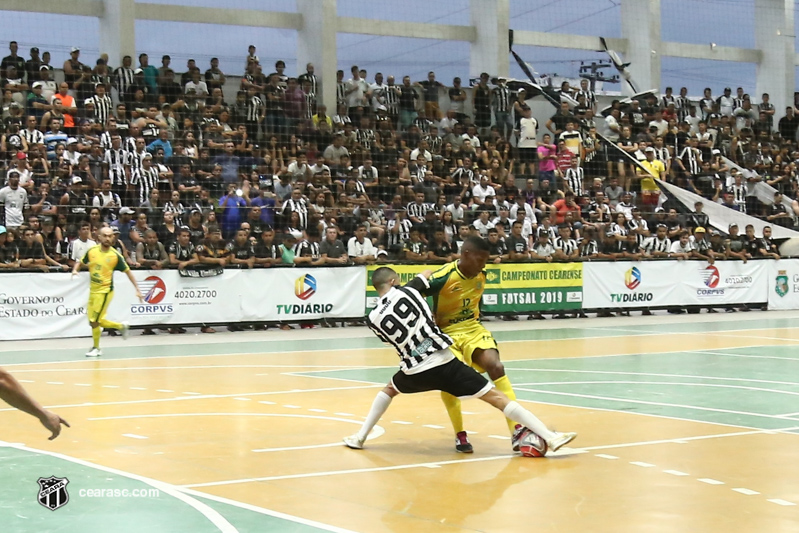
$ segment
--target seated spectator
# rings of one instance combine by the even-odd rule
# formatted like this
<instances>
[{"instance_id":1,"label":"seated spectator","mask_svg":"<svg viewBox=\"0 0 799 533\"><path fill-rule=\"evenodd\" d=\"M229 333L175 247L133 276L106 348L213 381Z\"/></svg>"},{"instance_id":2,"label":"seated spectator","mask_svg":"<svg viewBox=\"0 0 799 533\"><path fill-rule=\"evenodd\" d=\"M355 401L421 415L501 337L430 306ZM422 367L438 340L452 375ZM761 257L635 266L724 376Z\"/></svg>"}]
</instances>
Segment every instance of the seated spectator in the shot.
<instances>
[{"instance_id":1,"label":"seated spectator","mask_svg":"<svg viewBox=\"0 0 799 533\"><path fill-rule=\"evenodd\" d=\"M18 247L13 239L13 235L9 234L5 226L0 226L0 268L11 269L17 268L20 266L19 259Z\"/></svg>"},{"instance_id":2,"label":"seated spectator","mask_svg":"<svg viewBox=\"0 0 799 533\"><path fill-rule=\"evenodd\" d=\"M347 252L348 257L357 265L364 264L371 264L375 262L377 255L377 251L372 242L367 236L367 226L360 223L357 227L353 237L348 241Z\"/></svg>"},{"instance_id":3,"label":"seated spectator","mask_svg":"<svg viewBox=\"0 0 799 533\"><path fill-rule=\"evenodd\" d=\"M246 267L250 269L254 267L256 259L254 247L249 238L249 232L245 229L239 229L236 233L234 240L227 244L227 250L229 258L229 263L233 265L238 265L243 268Z\"/></svg>"},{"instance_id":4,"label":"seated spectator","mask_svg":"<svg viewBox=\"0 0 799 533\"><path fill-rule=\"evenodd\" d=\"M325 233L326 237L320 245L320 253L324 263L329 265L336 264L346 265L349 261L349 259L346 248L340 239L338 239L338 229L334 227L328 227Z\"/></svg>"},{"instance_id":5,"label":"seated spectator","mask_svg":"<svg viewBox=\"0 0 799 533\"><path fill-rule=\"evenodd\" d=\"M439 225L435 227L433 234L433 238L429 240L428 247L428 261L436 263L446 263L452 261L452 246L447 242L445 232L443 227Z\"/></svg>"},{"instance_id":6,"label":"seated spectator","mask_svg":"<svg viewBox=\"0 0 799 533\"><path fill-rule=\"evenodd\" d=\"M684 260L695 258L697 253L690 239L690 233L684 229L679 235L679 239L673 242L670 252L672 257L677 259Z\"/></svg>"},{"instance_id":7,"label":"seated spectator","mask_svg":"<svg viewBox=\"0 0 799 533\"><path fill-rule=\"evenodd\" d=\"M728 259L740 259L745 263L752 257L747 252L744 239L739 234L739 229L737 223L730 223L728 230L728 237L725 241L725 257Z\"/></svg>"},{"instance_id":8,"label":"seated spectator","mask_svg":"<svg viewBox=\"0 0 799 533\"><path fill-rule=\"evenodd\" d=\"M512 223L510 235L505 241L508 249L508 259L512 262L521 262L529 260L530 256L529 251L528 241L522 234L524 220L517 220ZM519 211L523 214L519 218L524 218L523 212Z\"/></svg>"},{"instance_id":9,"label":"seated spectator","mask_svg":"<svg viewBox=\"0 0 799 533\"><path fill-rule=\"evenodd\" d=\"M207 237L203 241L196 249L201 264L217 265L223 268L228 263L229 255L229 251L226 247L226 243L222 237L221 229L216 224L208 227Z\"/></svg>"},{"instance_id":10,"label":"seated spectator","mask_svg":"<svg viewBox=\"0 0 799 533\"><path fill-rule=\"evenodd\" d=\"M656 227L656 234L644 240L642 247L643 256L646 258L665 258L670 257L672 244L667 235L668 227L664 224L658 224Z\"/></svg>"},{"instance_id":11,"label":"seated spectator","mask_svg":"<svg viewBox=\"0 0 799 533\"><path fill-rule=\"evenodd\" d=\"M759 239L760 243L758 250L758 257L777 259L781 259L776 245L771 239L772 229L769 225L763 228L763 237Z\"/></svg>"},{"instance_id":12,"label":"seated spectator","mask_svg":"<svg viewBox=\"0 0 799 533\"><path fill-rule=\"evenodd\" d=\"M530 252L530 258L534 261L541 261L552 262L554 258L555 249L549 241L549 233L541 228L539 228L536 241Z\"/></svg>"},{"instance_id":13,"label":"seated spectator","mask_svg":"<svg viewBox=\"0 0 799 533\"><path fill-rule=\"evenodd\" d=\"M88 250L97 244L94 240L90 239L91 233L91 225L87 220L79 224L78 238L70 242L67 254L69 267L74 267L75 263L81 261Z\"/></svg>"},{"instance_id":14,"label":"seated spectator","mask_svg":"<svg viewBox=\"0 0 799 533\"><path fill-rule=\"evenodd\" d=\"M498 264L509 259L508 249L505 242L501 237L498 229L495 227L488 230L489 257L489 261Z\"/></svg>"},{"instance_id":15,"label":"seated spectator","mask_svg":"<svg viewBox=\"0 0 799 533\"><path fill-rule=\"evenodd\" d=\"M484 208L479 211L479 215L477 219L473 222L473 226L479 233L481 237L486 238L488 237L488 231L495 226L490 220L490 214L489 210Z\"/></svg>"},{"instance_id":16,"label":"seated spectator","mask_svg":"<svg viewBox=\"0 0 799 533\"><path fill-rule=\"evenodd\" d=\"M184 227L178 231L177 239L168 245L169 264L181 270L200 263L199 258L197 254L195 245L190 241L190 233L188 229Z\"/></svg>"},{"instance_id":17,"label":"seated spectator","mask_svg":"<svg viewBox=\"0 0 799 533\"><path fill-rule=\"evenodd\" d=\"M570 226L563 224L558 227L559 235L555 240L553 244L555 251L553 255L556 260L563 261L573 261L577 259L579 255L579 253L577 241L572 238L572 231Z\"/></svg>"},{"instance_id":18,"label":"seated spectator","mask_svg":"<svg viewBox=\"0 0 799 533\"><path fill-rule=\"evenodd\" d=\"M163 244L158 239L157 233L151 229L147 229L144 233L144 239L137 243L136 252L136 262L143 268L159 270L165 267L169 264L169 258Z\"/></svg>"},{"instance_id":19,"label":"seated spectator","mask_svg":"<svg viewBox=\"0 0 799 533\"><path fill-rule=\"evenodd\" d=\"M290 230L289 235L295 236L299 235L297 242L294 246L294 256L293 263L296 264L316 266L320 266L325 264L325 260L322 256L319 242L320 234L315 228L310 228L306 237L302 233L296 230Z\"/></svg>"},{"instance_id":20,"label":"seated spectator","mask_svg":"<svg viewBox=\"0 0 799 533\"><path fill-rule=\"evenodd\" d=\"M265 226L260 235L260 239L255 245L254 251L255 255L255 264L265 267L268 267L282 263L282 252L280 248L274 241L275 234L274 229L270 226Z\"/></svg>"},{"instance_id":21,"label":"seated spectator","mask_svg":"<svg viewBox=\"0 0 799 533\"><path fill-rule=\"evenodd\" d=\"M414 226L410 231L409 239L405 242L404 251L402 259L415 262L424 262L428 257L427 250L425 245L421 238L419 228Z\"/></svg>"}]
</instances>

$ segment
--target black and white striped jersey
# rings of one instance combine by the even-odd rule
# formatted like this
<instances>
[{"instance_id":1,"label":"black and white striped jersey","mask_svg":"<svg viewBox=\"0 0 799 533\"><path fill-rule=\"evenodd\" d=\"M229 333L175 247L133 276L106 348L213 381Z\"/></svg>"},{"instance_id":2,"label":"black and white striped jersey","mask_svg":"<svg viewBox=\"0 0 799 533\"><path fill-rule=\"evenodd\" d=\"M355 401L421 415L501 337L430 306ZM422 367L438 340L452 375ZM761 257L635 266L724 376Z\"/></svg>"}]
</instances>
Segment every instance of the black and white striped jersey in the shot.
<instances>
[{"instance_id":1,"label":"black and white striped jersey","mask_svg":"<svg viewBox=\"0 0 799 533\"><path fill-rule=\"evenodd\" d=\"M119 67L114 72L114 85L118 91L120 99L120 101L127 92L129 86L133 84L134 78L134 70L131 68Z\"/></svg>"},{"instance_id":2,"label":"black and white striped jersey","mask_svg":"<svg viewBox=\"0 0 799 533\"><path fill-rule=\"evenodd\" d=\"M308 226L308 209L306 201L302 198L296 201L290 197L284 203L281 210L281 215L285 217L288 220L292 212L297 212L299 216L300 229L305 230Z\"/></svg>"},{"instance_id":3,"label":"black and white striped jersey","mask_svg":"<svg viewBox=\"0 0 799 533\"><path fill-rule=\"evenodd\" d=\"M399 109L399 91L397 85L387 86L383 93L385 100L385 106L389 114L396 115Z\"/></svg>"},{"instance_id":4,"label":"black and white striped jersey","mask_svg":"<svg viewBox=\"0 0 799 533\"><path fill-rule=\"evenodd\" d=\"M584 170L581 166L574 168L567 168L565 175L565 180L574 194L578 197L583 194Z\"/></svg>"},{"instance_id":5,"label":"black and white striped jersey","mask_svg":"<svg viewBox=\"0 0 799 533\"><path fill-rule=\"evenodd\" d=\"M647 221L643 219L638 220L634 218L628 221L628 230L641 230L641 232L645 232L649 230ZM639 246L642 246L647 236L642 233L636 233L636 239Z\"/></svg>"},{"instance_id":6,"label":"black and white striped jersey","mask_svg":"<svg viewBox=\"0 0 799 533\"><path fill-rule=\"evenodd\" d=\"M434 210L434 206L426 203L418 204L416 202L412 202L407 205L406 210L408 218L415 217L424 220L428 211Z\"/></svg>"},{"instance_id":7,"label":"black and white striped jersey","mask_svg":"<svg viewBox=\"0 0 799 533\"><path fill-rule=\"evenodd\" d=\"M142 168L139 172L132 174L131 181L131 185L137 186L138 196L138 205L142 204L149 199L150 191L158 187L159 176L158 167L151 166L149 169Z\"/></svg>"},{"instance_id":8,"label":"black and white striped jersey","mask_svg":"<svg viewBox=\"0 0 799 533\"><path fill-rule=\"evenodd\" d=\"M734 204L737 205L740 212L746 214L746 197L748 196L748 192L746 184L738 185L733 184L729 191L733 194L734 198Z\"/></svg>"},{"instance_id":9,"label":"black and white striped jersey","mask_svg":"<svg viewBox=\"0 0 799 533\"><path fill-rule=\"evenodd\" d=\"M671 246L671 241L667 238L662 239L664 240L660 240L655 236L653 236L648 238L643 242L642 249L645 253L650 253L656 252L669 253Z\"/></svg>"},{"instance_id":10,"label":"black and white striped jersey","mask_svg":"<svg viewBox=\"0 0 799 533\"><path fill-rule=\"evenodd\" d=\"M428 280L420 276L415 278L403 287L393 287L379 299L376 306L367 317L366 323L379 338L395 348L400 359L400 369L406 374L411 375L425 371L445 363L451 360L451 352L438 353L447 349L454 342L436 324L431 311L420 291L429 288Z\"/></svg>"},{"instance_id":11,"label":"black and white striped jersey","mask_svg":"<svg viewBox=\"0 0 799 533\"><path fill-rule=\"evenodd\" d=\"M511 94L510 89L506 86L497 86L492 91L494 110L501 113L509 113L513 102L511 99Z\"/></svg>"},{"instance_id":12,"label":"black and white striped jersey","mask_svg":"<svg viewBox=\"0 0 799 533\"><path fill-rule=\"evenodd\" d=\"M585 101L586 105L592 108L596 105L597 100L595 91L587 90L585 91L581 90L574 94L575 101L581 96L585 97Z\"/></svg>"},{"instance_id":13,"label":"black and white striped jersey","mask_svg":"<svg viewBox=\"0 0 799 533\"><path fill-rule=\"evenodd\" d=\"M44 144L44 134L40 130L36 129L33 130L25 129L20 131L19 135L27 141L28 146L35 144Z\"/></svg>"},{"instance_id":14,"label":"black and white striped jersey","mask_svg":"<svg viewBox=\"0 0 799 533\"><path fill-rule=\"evenodd\" d=\"M112 99L107 95L101 96L95 95L90 98L94 105L94 118L97 123L104 126L106 125L107 121L112 115L113 109L114 107Z\"/></svg>"},{"instance_id":15,"label":"black and white striped jersey","mask_svg":"<svg viewBox=\"0 0 799 533\"><path fill-rule=\"evenodd\" d=\"M399 245L402 245L410 236L410 232L413 225L411 221L406 218L401 220L396 219L388 220L386 228L386 235L388 247ZM398 226L397 233L391 231Z\"/></svg>"},{"instance_id":16,"label":"black and white striped jersey","mask_svg":"<svg viewBox=\"0 0 799 533\"><path fill-rule=\"evenodd\" d=\"M130 167L131 180L133 180L136 175L140 173L143 167L143 159L148 153L145 149L141 152L134 151L136 150L127 153L127 162Z\"/></svg>"},{"instance_id":17,"label":"black and white striped jersey","mask_svg":"<svg viewBox=\"0 0 799 533\"><path fill-rule=\"evenodd\" d=\"M593 239L587 240L581 239L579 247L579 253L580 257L589 257L599 253L599 249L597 241Z\"/></svg>"},{"instance_id":18,"label":"black and white striped jersey","mask_svg":"<svg viewBox=\"0 0 799 533\"><path fill-rule=\"evenodd\" d=\"M577 250L578 246L577 241L573 239L564 239L559 236L554 239L553 245L555 249L561 251L567 255L567 256L571 256L574 251Z\"/></svg>"},{"instance_id":19,"label":"black and white striped jersey","mask_svg":"<svg viewBox=\"0 0 799 533\"><path fill-rule=\"evenodd\" d=\"M254 95L247 100L247 113L246 122L259 122L262 113L264 109L264 102L258 95Z\"/></svg>"},{"instance_id":20,"label":"black and white striped jersey","mask_svg":"<svg viewBox=\"0 0 799 533\"><path fill-rule=\"evenodd\" d=\"M112 185L121 186L125 186L127 183L125 168L128 164L128 155L126 151L122 149L117 150L109 149L104 153L104 162L107 167L108 173L108 178L112 180Z\"/></svg>"}]
</instances>

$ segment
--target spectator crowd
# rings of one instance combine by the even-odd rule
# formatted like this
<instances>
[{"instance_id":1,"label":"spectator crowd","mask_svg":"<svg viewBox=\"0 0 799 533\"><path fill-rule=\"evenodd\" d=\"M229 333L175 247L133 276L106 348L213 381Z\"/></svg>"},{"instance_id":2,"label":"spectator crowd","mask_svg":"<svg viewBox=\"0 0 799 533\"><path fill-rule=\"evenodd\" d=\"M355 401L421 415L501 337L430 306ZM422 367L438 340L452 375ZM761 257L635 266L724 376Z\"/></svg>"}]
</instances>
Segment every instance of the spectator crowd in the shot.
<instances>
[{"instance_id":1,"label":"spectator crowd","mask_svg":"<svg viewBox=\"0 0 799 533\"><path fill-rule=\"evenodd\" d=\"M690 100L685 89L635 100L617 100L601 114L587 80L559 88L578 104L563 103L550 117L534 117L523 90L510 90L505 79L483 74L467 92L459 77L446 86L431 72L422 80L368 73L356 66L337 73L335 110L316 101L322 83L309 63L298 77L287 74L282 60L267 75L253 45L243 59L236 92L215 58L204 71L191 59L179 75L165 55L157 68L144 53L113 68L105 55L86 65L75 47L57 74L48 54L32 47L26 61L14 41L0 64L0 85L3 91L0 154L5 179L0 196L0 268L67 269L93 245L97 229L110 225L118 236L116 246L133 268L262 267L300 265L339 265L402 261L440 263L457 259L464 237L477 234L489 241L492 262L561 261L674 258L707 260L780 257L768 229L758 238L751 226L722 233L711 228L700 201L691 212L663 195L650 174L698 194L705 199L784 227L794 227L799 204L787 209L781 195L796 197L799 118L790 106L781 117L764 93L757 104L740 88L717 97L707 88L701 101ZM760 203L753 188L761 180L777 189L773 205Z\"/></svg>"}]
</instances>

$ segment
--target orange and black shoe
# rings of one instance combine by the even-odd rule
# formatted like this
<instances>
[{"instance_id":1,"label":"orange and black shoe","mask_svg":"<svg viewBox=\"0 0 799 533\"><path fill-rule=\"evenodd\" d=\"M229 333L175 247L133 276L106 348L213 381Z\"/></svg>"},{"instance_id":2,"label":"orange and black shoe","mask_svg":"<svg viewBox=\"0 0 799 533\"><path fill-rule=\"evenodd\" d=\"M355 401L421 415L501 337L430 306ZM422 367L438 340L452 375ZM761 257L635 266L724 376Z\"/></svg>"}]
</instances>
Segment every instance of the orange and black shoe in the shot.
<instances>
[{"instance_id":1,"label":"orange and black shoe","mask_svg":"<svg viewBox=\"0 0 799 533\"><path fill-rule=\"evenodd\" d=\"M473 445L469 442L467 434L464 430L456 434L456 451L460 453L473 453Z\"/></svg>"}]
</instances>

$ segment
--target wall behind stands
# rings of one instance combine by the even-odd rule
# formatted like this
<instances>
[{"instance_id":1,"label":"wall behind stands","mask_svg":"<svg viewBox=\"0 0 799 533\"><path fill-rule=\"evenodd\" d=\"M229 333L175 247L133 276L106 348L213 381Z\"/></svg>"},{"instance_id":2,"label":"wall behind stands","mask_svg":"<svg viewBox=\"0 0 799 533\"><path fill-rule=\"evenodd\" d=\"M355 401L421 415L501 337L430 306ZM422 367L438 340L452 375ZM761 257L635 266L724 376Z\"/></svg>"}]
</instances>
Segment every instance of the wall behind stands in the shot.
<instances>
[{"instance_id":1,"label":"wall behind stands","mask_svg":"<svg viewBox=\"0 0 799 533\"><path fill-rule=\"evenodd\" d=\"M590 262L580 263L535 263L488 265L486 285L481 307L486 314L522 314L546 311L574 311L582 309L628 309L696 306L707 307L768 303L769 309L799 309L799 259L740 261L720 261L712 265L697 261ZM116 292L107 317L114 321L128 321L135 326L222 324L262 322L302 322L329 319L361 318L377 299L368 283L374 267L342 267L338 268L277 268L246 270L229 269L221 273L207 272L191 276L174 270L133 271L145 297L143 304L136 301L131 283L119 272L115 278ZM1 273L0 282L0 340L77 337L90 336L86 313L88 286L87 273L74 280L66 273ZM405 282L421 271L437 265L393 265Z\"/></svg>"}]
</instances>

